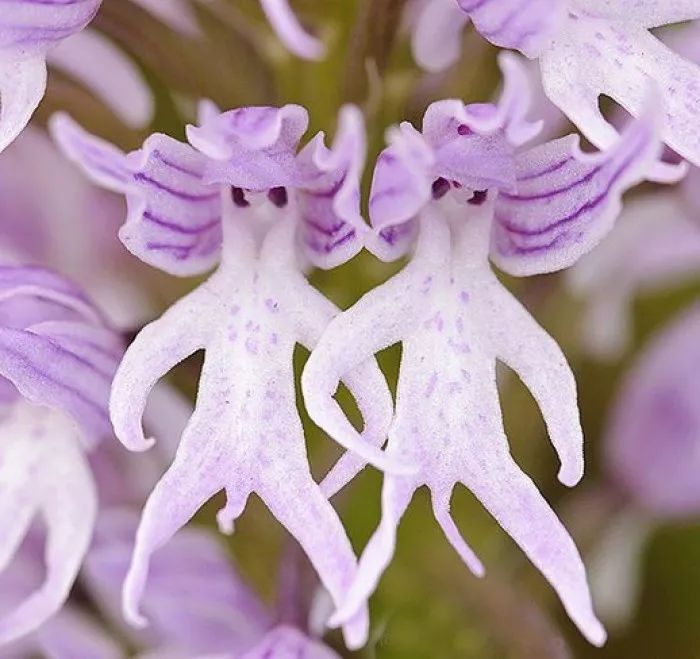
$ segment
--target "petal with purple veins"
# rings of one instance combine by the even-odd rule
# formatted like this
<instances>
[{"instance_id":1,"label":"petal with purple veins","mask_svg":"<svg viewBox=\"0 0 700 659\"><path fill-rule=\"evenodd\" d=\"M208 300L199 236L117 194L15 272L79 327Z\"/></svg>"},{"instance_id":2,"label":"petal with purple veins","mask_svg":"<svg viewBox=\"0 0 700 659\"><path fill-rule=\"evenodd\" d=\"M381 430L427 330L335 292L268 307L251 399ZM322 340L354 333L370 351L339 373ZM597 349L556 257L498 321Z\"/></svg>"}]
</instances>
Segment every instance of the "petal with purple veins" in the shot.
<instances>
[{"instance_id":1,"label":"petal with purple veins","mask_svg":"<svg viewBox=\"0 0 700 659\"><path fill-rule=\"evenodd\" d=\"M497 265L509 273L520 276L553 271L568 267L597 244L611 229L621 210L621 196L627 189L643 180L648 175L660 152L659 120L652 111L632 125L608 151L596 154L585 154L580 150L577 136L571 136L536 147L517 155L517 193L500 193L497 203L493 230L492 257Z\"/></svg>"}]
</instances>

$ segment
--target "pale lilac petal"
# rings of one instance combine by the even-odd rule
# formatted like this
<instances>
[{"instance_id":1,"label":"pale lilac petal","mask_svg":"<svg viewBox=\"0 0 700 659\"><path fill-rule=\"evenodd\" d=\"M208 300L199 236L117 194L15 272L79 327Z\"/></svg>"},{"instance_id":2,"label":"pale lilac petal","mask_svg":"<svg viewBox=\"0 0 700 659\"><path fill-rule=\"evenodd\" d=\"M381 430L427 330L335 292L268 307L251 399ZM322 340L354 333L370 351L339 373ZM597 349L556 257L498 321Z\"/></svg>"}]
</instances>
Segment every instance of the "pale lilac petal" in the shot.
<instances>
[{"instance_id":1,"label":"pale lilac petal","mask_svg":"<svg viewBox=\"0 0 700 659\"><path fill-rule=\"evenodd\" d=\"M498 46L519 50L529 57L536 57L547 47L556 33L566 14L567 4L564 0L457 0L459 7L468 15L481 35Z\"/></svg>"},{"instance_id":2,"label":"pale lilac petal","mask_svg":"<svg viewBox=\"0 0 700 659\"><path fill-rule=\"evenodd\" d=\"M590 560L590 573L591 587L600 616L607 625L621 630L631 623L638 606L641 595L644 553L655 526L652 520L635 510L625 510L612 517L597 542Z\"/></svg>"},{"instance_id":3,"label":"pale lilac petal","mask_svg":"<svg viewBox=\"0 0 700 659\"><path fill-rule=\"evenodd\" d=\"M301 217L300 240L309 261L317 267L332 269L354 257L363 247L362 235L368 228L362 216L360 206L360 187L366 154L366 138L364 120L360 111L356 106L345 106L340 112L337 134L331 149L326 148L323 139L323 134L319 134L299 155L299 166L309 169L309 180L299 195Z\"/></svg>"},{"instance_id":4,"label":"pale lilac petal","mask_svg":"<svg viewBox=\"0 0 700 659\"><path fill-rule=\"evenodd\" d=\"M287 0L260 0L261 6L273 28L284 45L293 53L304 59L316 60L322 58L325 52L325 48L322 42L308 34L301 26L289 6Z\"/></svg>"},{"instance_id":5,"label":"pale lilac petal","mask_svg":"<svg viewBox=\"0 0 700 659\"><path fill-rule=\"evenodd\" d=\"M131 173L126 163L126 156L120 149L102 139L87 132L66 114L58 113L51 118L50 127L52 136L67 158L80 167L83 171L94 183L114 192L123 194L128 190L131 180Z\"/></svg>"},{"instance_id":6,"label":"pale lilac petal","mask_svg":"<svg viewBox=\"0 0 700 659\"><path fill-rule=\"evenodd\" d=\"M150 572L142 607L153 623L144 638L152 646L165 646L184 653L197 654L228 652L238 654L253 645L269 628L271 621L263 605L235 572L230 558L219 542L208 532L193 528L183 530L160 553ZM84 573L87 586L98 599L106 614L118 625L121 621L119 607L120 591L127 572L139 516L127 509L112 509L103 514L96 529L94 541L85 563Z\"/></svg>"},{"instance_id":7,"label":"pale lilac petal","mask_svg":"<svg viewBox=\"0 0 700 659\"><path fill-rule=\"evenodd\" d=\"M598 359L616 359L631 343L633 334L632 307L635 296L662 291L695 279L700 271L700 225L679 198L677 190L643 195L629 201L614 229L602 244L581 259L574 267L567 271L567 284L576 295L584 299L586 304L581 323L580 340L587 351Z\"/></svg>"},{"instance_id":8,"label":"pale lilac petal","mask_svg":"<svg viewBox=\"0 0 700 659\"><path fill-rule=\"evenodd\" d=\"M695 0L573 0L572 5L575 12L586 16L623 21L624 23L649 28L653 28L700 18L700 8Z\"/></svg>"},{"instance_id":9,"label":"pale lilac petal","mask_svg":"<svg viewBox=\"0 0 700 659\"><path fill-rule=\"evenodd\" d=\"M544 88L549 97L598 148L607 148L615 141L616 132L599 111L598 100L601 94L609 96L635 117L642 114L652 85L655 99L663 105L665 120L661 130L664 141L683 157L696 164L700 164L700 136L696 128L700 111L700 67L676 54L645 29L622 21L616 22L573 16L568 19L554 45L540 57Z\"/></svg>"},{"instance_id":10,"label":"pale lilac petal","mask_svg":"<svg viewBox=\"0 0 700 659\"><path fill-rule=\"evenodd\" d=\"M0 375L12 382L25 399L68 413L85 431L84 441L89 444L112 432L106 410L110 383L122 350L120 337L102 323L99 314L81 292L68 282L47 270L25 267L2 267L0 271Z\"/></svg>"},{"instance_id":11,"label":"pale lilac petal","mask_svg":"<svg viewBox=\"0 0 700 659\"><path fill-rule=\"evenodd\" d=\"M17 59L7 59L0 53L0 153L17 137L27 124L44 96L46 85L46 66L43 56L39 55Z\"/></svg>"},{"instance_id":12,"label":"pale lilac petal","mask_svg":"<svg viewBox=\"0 0 700 659\"><path fill-rule=\"evenodd\" d=\"M272 188L298 185L300 182L295 162L297 145L308 126L308 113L299 105L287 105L280 108L270 107L246 107L226 112L217 116L208 116L201 126L187 126L188 141L199 151L213 160L207 164L205 181L215 183L226 183L235 187L249 190L266 191Z\"/></svg>"},{"instance_id":13,"label":"pale lilac petal","mask_svg":"<svg viewBox=\"0 0 700 659\"><path fill-rule=\"evenodd\" d=\"M621 196L630 187L642 181L649 172L660 153L659 122L653 112L632 124L608 151L597 154L585 154L580 150L578 138L572 135L527 151L517 156L517 193L502 192L498 199L493 234L492 257L499 267L510 273L520 276L553 271L568 267L597 244L611 229L621 210Z\"/></svg>"},{"instance_id":14,"label":"pale lilac petal","mask_svg":"<svg viewBox=\"0 0 700 659\"><path fill-rule=\"evenodd\" d=\"M146 125L151 119L154 108L153 97L138 68L129 57L109 40L96 31L88 29L62 42L48 54L48 62L82 83L104 102L123 121L128 125L137 128Z\"/></svg>"},{"instance_id":15,"label":"pale lilac petal","mask_svg":"<svg viewBox=\"0 0 700 659\"><path fill-rule=\"evenodd\" d=\"M281 625L272 630L253 648L244 653L240 659L300 659L340 659L339 655L326 645L310 638L297 629L292 627Z\"/></svg>"},{"instance_id":16,"label":"pale lilac petal","mask_svg":"<svg viewBox=\"0 0 700 659\"><path fill-rule=\"evenodd\" d=\"M699 360L700 310L696 305L659 334L643 352L624 381L605 432L605 458L611 478L640 506L660 517L695 516L700 506L700 490L696 476L700 457L700 422L696 378Z\"/></svg>"},{"instance_id":17,"label":"pale lilac petal","mask_svg":"<svg viewBox=\"0 0 700 659\"><path fill-rule=\"evenodd\" d=\"M46 85L46 66L45 59L47 51L64 39L82 30L92 19L100 6L101 0L87 0L67 3L60 0L48 0L38 3L21 0L6 0L3 4L0 20L0 153L12 142L26 125L42 99Z\"/></svg>"},{"instance_id":18,"label":"pale lilac petal","mask_svg":"<svg viewBox=\"0 0 700 659\"><path fill-rule=\"evenodd\" d=\"M134 0L134 2L148 11L169 26L187 36L197 36L199 31L195 14L188 0L168 0L166 3L161 0Z\"/></svg>"},{"instance_id":19,"label":"pale lilac petal","mask_svg":"<svg viewBox=\"0 0 700 659\"><path fill-rule=\"evenodd\" d=\"M64 606L60 612L49 620L35 632L36 644L42 654L48 659L75 659L79 657L87 659L123 659L125 654L107 630L100 627L97 623L75 607Z\"/></svg>"},{"instance_id":20,"label":"pale lilac petal","mask_svg":"<svg viewBox=\"0 0 700 659\"><path fill-rule=\"evenodd\" d=\"M414 58L421 67L432 72L442 71L457 62L461 51L462 36L464 28L468 21L468 17L459 8L453 0L428 0L415 19L415 24L412 31L412 49Z\"/></svg>"},{"instance_id":21,"label":"pale lilac petal","mask_svg":"<svg viewBox=\"0 0 700 659\"><path fill-rule=\"evenodd\" d=\"M0 644L8 643L33 631L58 611L68 596L90 542L97 509L97 497L88 465L80 446L80 439L73 422L57 413L22 402L13 407L10 418L4 422L2 458L0 462L0 487L2 491L0 511L0 527L11 534L0 555L0 569L4 568L16 549L33 516L42 514L47 530L45 554L46 576L43 584L0 620Z\"/></svg>"},{"instance_id":22,"label":"pale lilac petal","mask_svg":"<svg viewBox=\"0 0 700 659\"><path fill-rule=\"evenodd\" d=\"M390 133L392 144L380 154L375 165L369 203L370 219L377 235L377 240L366 245L379 258L388 261L398 259L407 252L415 238L416 226L415 220L417 213L431 200L431 185L430 172L435 160L428 145L415 128L407 123L403 123L400 128Z\"/></svg>"},{"instance_id":23,"label":"pale lilac petal","mask_svg":"<svg viewBox=\"0 0 700 659\"><path fill-rule=\"evenodd\" d=\"M68 157L79 165L99 185L126 195L128 206L127 220L119 233L120 239L131 252L145 262L176 276L191 276L210 270L220 258L222 237L221 222L221 203L219 187L205 184L203 180L207 159L188 146L162 134L155 134L148 138L141 149L126 155L111 145L87 133L63 114L53 118L52 129L55 138Z\"/></svg>"},{"instance_id":24,"label":"pale lilac petal","mask_svg":"<svg viewBox=\"0 0 700 659\"><path fill-rule=\"evenodd\" d=\"M20 53L37 52L44 52L60 41L80 31L87 26L97 12L102 0L80 0L76 2L61 0L44 0L37 2L22 0L4 0L2 16L0 23L0 49L7 50L14 49Z\"/></svg>"}]
</instances>

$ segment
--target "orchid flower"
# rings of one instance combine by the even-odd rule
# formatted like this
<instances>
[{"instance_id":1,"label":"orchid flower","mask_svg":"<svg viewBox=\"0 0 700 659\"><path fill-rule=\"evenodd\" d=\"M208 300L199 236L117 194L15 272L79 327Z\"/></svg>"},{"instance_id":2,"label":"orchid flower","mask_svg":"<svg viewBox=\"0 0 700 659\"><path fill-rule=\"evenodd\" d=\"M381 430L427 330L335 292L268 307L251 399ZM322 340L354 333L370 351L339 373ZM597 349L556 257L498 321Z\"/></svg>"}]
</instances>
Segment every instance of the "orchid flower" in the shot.
<instances>
[{"instance_id":1,"label":"orchid flower","mask_svg":"<svg viewBox=\"0 0 700 659\"><path fill-rule=\"evenodd\" d=\"M700 492L697 475L700 464L700 421L696 377L700 340L700 307L696 304L658 333L644 349L624 378L603 433L604 461L609 484L622 495L626 504L610 521L600 540L591 564L592 586L600 598L601 614L618 626L626 624L631 618L639 598L643 550L656 528L665 522L695 520L700 513Z\"/></svg>"},{"instance_id":2,"label":"orchid flower","mask_svg":"<svg viewBox=\"0 0 700 659\"><path fill-rule=\"evenodd\" d=\"M38 2L31 0L3 0L0 21L0 153L20 134L44 96L46 84L46 59L48 52L60 42L85 28L99 9L102 0L88 0L67 3L63 0L45 0Z\"/></svg>"},{"instance_id":3,"label":"orchid flower","mask_svg":"<svg viewBox=\"0 0 700 659\"><path fill-rule=\"evenodd\" d=\"M311 477L295 396L292 357L297 341L311 350L338 309L305 281L301 259L328 269L348 259L361 248L364 223L359 213L359 180L364 160L364 129L360 113L350 106L341 113L340 128L332 149L326 147L321 133L300 152L295 152L309 120L303 107L245 108L221 114L209 104L202 105L202 125L187 130L194 148L162 135L149 137L142 149L129 155L87 134L63 116L53 122L54 133L64 149L95 181L127 195L129 214L119 234L125 245L144 261L177 276L200 274L220 263L214 275L143 330L129 348L114 380L110 408L116 435L130 450L143 451L154 443L144 437L140 422L149 391L173 366L198 350L206 351L196 406L172 465L146 502L124 591L124 615L135 625L146 624L138 608L152 554L169 540L213 494L225 488L228 501L217 517L221 531L230 533L250 494L256 492L278 519L299 541L338 606L355 573L356 561L340 521L326 498L353 477L365 462L405 472L409 466L392 463L376 446L384 441L392 412L391 397L383 376L372 358L347 376L346 383L358 402L366 424L362 437L337 409L331 436L356 454L343 457L322 491ZM363 609L344 628L349 647L362 646L367 636L367 612Z\"/></svg>"},{"instance_id":4,"label":"orchid flower","mask_svg":"<svg viewBox=\"0 0 700 659\"><path fill-rule=\"evenodd\" d=\"M66 167L65 159L44 131L30 125L0 157L0 210L2 233L0 256L5 263L22 264L41 264L63 274L79 284L92 300L100 300L100 308L112 324L121 329L131 329L144 323L153 313L147 290L150 271L123 248L116 235L124 213L123 200L116 195L96 187L71 167Z\"/></svg>"},{"instance_id":5,"label":"orchid flower","mask_svg":"<svg viewBox=\"0 0 700 659\"><path fill-rule=\"evenodd\" d=\"M107 327L100 313L76 286L48 271L39 268L3 266L0 270L0 373L6 390L11 386L11 395L2 406L2 447L0 463L0 526L4 535L0 555L0 570L5 569L20 545L34 518L40 513L47 527L45 556L46 578L43 584L0 620L0 644L5 644L34 630L59 609L68 595L90 541L97 508L97 498L85 451L110 432L107 404L110 383L122 350L121 338Z\"/></svg>"},{"instance_id":6,"label":"orchid flower","mask_svg":"<svg viewBox=\"0 0 700 659\"><path fill-rule=\"evenodd\" d=\"M470 21L482 36L497 46L518 50L528 57L539 59L543 86L548 96L597 148L606 149L616 142L618 133L603 116L597 104L601 94L610 97L636 117L642 112L649 80L656 82L667 118L662 133L664 141L682 156L700 166L700 141L696 129L700 104L700 68L669 49L650 30L661 26L700 18L700 5L694 0L485 0L425 0L422 12L413 27L413 47L417 61L430 70L439 70L453 64L459 56L460 29ZM672 170L658 169L656 176L663 180L674 177Z\"/></svg>"},{"instance_id":7,"label":"orchid flower","mask_svg":"<svg viewBox=\"0 0 700 659\"><path fill-rule=\"evenodd\" d=\"M147 651L147 655L165 658L203 656L217 655L229 659L287 656L283 652L297 652L291 656L307 659L337 659L337 654L316 640L307 631L280 621L273 611L262 603L235 570L225 550L211 533L203 529L186 528L162 552L162 560L155 564L144 595L144 607L154 622L147 630L123 630L135 645ZM103 515L95 533L95 540L85 564L84 585L97 600L108 619L119 627L120 621L115 605L123 579L128 569L138 518L131 510L116 508Z\"/></svg>"},{"instance_id":8,"label":"orchid flower","mask_svg":"<svg viewBox=\"0 0 700 659\"><path fill-rule=\"evenodd\" d=\"M507 272L520 276L557 270L569 265L604 236L619 212L621 192L641 179L660 150L656 121L648 117L632 127L609 152L582 154L574 135L524 151L518 148L538 130L524 119L528 93L524 75L513 58L503 56L501 62L507 80L499 105L464 105L456 100L435 103L427 109L421 134L407 122L389 132L390 146L378 157L369 204L374 233L369 246L381 259L394 260L416 245L412 258L404 270L331 322L307 364L301 381L308 411L316 423L327 428L334 410L331 397L344 374L387 346L401 341L403 349L394 422L389 433L388 455L421 468L413 475L385 474L382 495L382 520L361 557L359 572L345 603L332 619L336 624L350 617L374 589L394 550L397 526L417 487L430 486L435 516L451 544L474 573L481 576L484 567L464 541L449 514L451 491L457 482L467 486L514 539L555 588L571 617L591 642L601 644L606 636L592 609L583 564L571 538L530 479L523 474L509 453L496 387L496 360L500 360L517 372L539 403L561 462L560 481L572 487L583 473L582 439L574 378L558 345L499 282L488 263L489 256Z\"/></svg>"}]
</instances>

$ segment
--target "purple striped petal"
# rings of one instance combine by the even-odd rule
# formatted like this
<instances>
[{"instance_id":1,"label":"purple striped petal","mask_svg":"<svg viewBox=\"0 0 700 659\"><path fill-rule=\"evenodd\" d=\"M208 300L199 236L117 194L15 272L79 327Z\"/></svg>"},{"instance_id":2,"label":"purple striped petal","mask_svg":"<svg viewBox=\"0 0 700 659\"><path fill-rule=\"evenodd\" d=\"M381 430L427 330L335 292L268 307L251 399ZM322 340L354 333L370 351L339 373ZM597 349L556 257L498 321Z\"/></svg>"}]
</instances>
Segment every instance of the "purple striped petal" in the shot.
<instances>
[{"instance_id":1,"label":"purple striped petal","mask_svg":"<svg viewBox=\"0 0 700 659\"><path fill-rule=\"evenodd\" d=\"M286 105L281 108L269 107L245 107L214 115L205 116L200 126L188 126L187 133L189 142L199 151L210 158L211 162L206 166L206 182L227 183L235 187L248 190L263 191L278 187L293 186L300 183L294 163L298 144L308 125L308 115L305 109L297 105Z\"/></svg>"},{"instance_id":2,"label":"purple striped petal","mask_svg":"<svg viewBox=\"0 0 700 659\"><path fill-rule=\"evenodd\" d=\"M299 155L299 166L309 170L309 181L299 193L299 200L301 216L300 239L310 262L317 267L331 269L345 262L357 254L362 247L361 237L367 229L360 208L360 186L366 154L366 136L362 113L354 106L347 106L341 110L337 135L331 150L324 145L323 134L319 134Z\"/></svg>"},{"instance_id":3,"label":"purple striped petal","mask_svg":"<svg viewBox=\"0 0 700 659\"><path fill-rule=\"evenodd\" d=\"M199 655L228 652L238 655L251 646L264 634L271 624L270 616L262 604L236 572L224 548L211 533L193 528L182 530L160 553L150 573L143 601L143 609L153 623L146 637L152 647L162 646L190 655ZM86 584L110 619L118 624L122 623L119 601L122 585L128 569L138 523L138 514L126 509L111 509L102 515L95 532L95 538L85 563L84 572Z\"/></svg>"},{"instance_id":4,"label":"purple striped petal","mask_svg":"<svg viewBox=\"0 0 700 659\"><path fill-rule=\"evenodd\" d=\"M66 116L56 116L52 122L52 130L55 138L68 157L79 165L98 184L126 195L128 206L127 220L119 233L121 240L130 251L146 263L177 276L192 276L209 270L219 261L222 241L221 218L221 200L219 187L203 183L207 159L189 146L161 134L150 136L139 151L125 155L113 146L88 134Z\"/></svg>"},{"instance_id":5,"label":"purple striped petal","mask_svg":"<svg viewBox=\"0 0 700 659\"><path fill-rule=\"evenodd\" d=\"M17 267L1 267L0 272L0 375L13 383L21 395L32 402L63 411L81 425L85 433L84 440L89 444L111 433L107 405L111 380L123 349L120 337L104 325L100 315L84 296L71 284L50 272L39 268Z\"/></svg>"},{"instance_id":6,"label":"purple striped petal","mask_svg":"<svg viewBox=\"0 0 700 659\"><path fill-rule=\"evenodd\" d=\"M591 249L610 231L621 210L621 196L626 190L645 179L659 155L661 147L659 139L660 122L656 112L649 112L646 117L634 122L613 147L599 154L584 154L579 147L578 137L573 135L535 148L520 154L517 159L517 193L502 192L498 198L493 232L492 258L504 271L521 276L555 271L569 266Z\"/></svg>"},{"instance_id":7,"label":"purple striped petal","mask_svg":"<svg viewBox=\"0 0 700 659\"><path fill-rule=\"evenodd\" d=\"M23 53L31 51L44 51L58 42L82 30L93 19L99 8L102 0L3 0L0 18L0 49L14 49Z\"/></svg>"},{"instance_id":8,"label":"purple striped petal","mask_svg":"<svg viewBox=\"0 0 700 659\"><path fill-rule=\"evenodd\" d=\"M460 8L468 15L481 35L496 45L501 47L519 50L528 57L536 57L547 47L555 35L560 24L566 15L567 5L566 0L457 0Z\"/></svg>"},{"instance_id":9,"label":"purple striped petal","mask_svg":"<svg viewBox=\"0 0 700 659\"><path fill-rule=\"evenodd\" d=\"M700 308L696 305L659 333L641 355L625 378L605 433L606 463L613 480L642 508L661 517L684 517L697 516L700 506L700 485L697 475L700 464L700 406L698 401L697 370L700 364Z\"/></svg>"}]
</instances>

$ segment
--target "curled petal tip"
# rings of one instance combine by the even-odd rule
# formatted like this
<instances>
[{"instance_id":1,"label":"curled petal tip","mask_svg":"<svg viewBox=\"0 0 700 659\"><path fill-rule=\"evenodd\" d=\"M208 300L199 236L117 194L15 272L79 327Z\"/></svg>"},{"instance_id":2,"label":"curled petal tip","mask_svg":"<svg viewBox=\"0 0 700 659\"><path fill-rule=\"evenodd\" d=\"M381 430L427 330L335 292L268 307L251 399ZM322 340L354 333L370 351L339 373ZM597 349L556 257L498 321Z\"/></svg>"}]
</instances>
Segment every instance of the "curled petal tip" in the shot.
<instances>
[{"instance_id":1,"label":"curled petal tip","mask_svg":"<svg viewBox=\"0 0 700 659\"><path fill-rule=\"evenodd\" d=\"M583 476L584 470L583 463L579 464L572 464L562 465L558 473L558 480L564 485L568 487L574 487L580 482Z\"/></svg>"}]
</instances>

